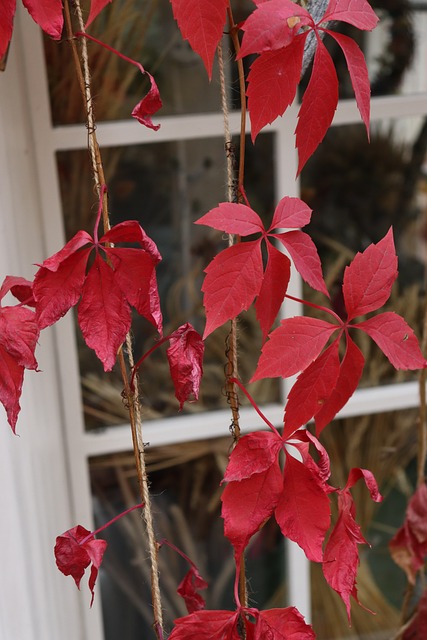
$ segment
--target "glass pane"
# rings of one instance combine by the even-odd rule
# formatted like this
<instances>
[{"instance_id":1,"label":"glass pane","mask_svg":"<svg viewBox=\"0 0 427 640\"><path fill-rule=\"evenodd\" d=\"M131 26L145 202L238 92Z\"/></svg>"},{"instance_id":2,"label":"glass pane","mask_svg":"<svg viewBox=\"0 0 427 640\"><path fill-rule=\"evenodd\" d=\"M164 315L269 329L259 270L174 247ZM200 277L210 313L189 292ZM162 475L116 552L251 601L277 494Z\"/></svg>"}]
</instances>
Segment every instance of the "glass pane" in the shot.
<instances>
[{"instance_id":1,"label":"glass pane","mask_svg":"<svg viewBox=\"0 0 427 640\"><path fill-rule=\"evenodd\" d=\"M165 538L187 554L196 564L201 574L209 582L209 588L200 593L206 600L206 608L233 609L234 566L232 547L223 535L223 522L220 516L220 484L227 461L230 447L230 438L151 449L147 451L148 471L150 478L157 539L161 540ZM152 622L150 596L149 566L140 513L133 512L103 532L109 544L101 569L99 581L101 592L106 640L133 640L149 636ZM282 535L272 519L250 542L246 563L251 605L269 608L284 606L286 601L285 574L285 548ZM133 454L118 454L106 457L93 459L90 463L96 521L100 525L125 508L140 502L134 468ZM174 619L187 613L183 600L175 591L189 567L177 553L163 545L159 552L160 577L166 629L170 630Z\"/></svg>"},{"instance_id":2,"label":"glass pane","mask_svg":"<svg viewBox=\"0 0 427 640\"><path fill-rule=\"evenodd\" d=\"M386 0L371 0L370 4L380 19L378 26L371 32L362 31L348 24L337 22L331 28L353 38L364 52L367 63L373 96L400 94L411 94L427 91L427 80L426 67L427 53L425 35L427 28L427 5L423 2L390 2ZM341 98L355 98L344 56L336 41L326 35L324 42L333 57L339 78ZM302 90L306 87L311 74L307 73L303 79Z\"/></svg>"},{"instance_id":3,"label":"glass pane","mask_svg":"<svg viewBox=\"0 0 427 640\"><path fill-rule=\"evenodd\" d=\"M223 142L219 139L203 139L186 142L174 142L140 146L103 149L113 225L125 219L137 219L151 238L156 242L163 258L158 268L158 278L166 336L186 321L202 333L204 326L201 287L204 269L215 253L226 246L223 233L192 223L224 198L225 179ZM93 353L83 342L78 331L80 367L87 428L124 423L128 418L120 396L122 385L119 373L105 374ZM63 203L64 218L67 240L81 228L92 232L96 213L92 185L87 179L89 168L88 154L84 150L58 153L58 165ZM141 372L145 419L176 414L178 408L164 351L158 350L146 360ZM264 135L259 138L256 153L250 145L247 158L248 198L260 214L271 216L274 200L272 135ZM228 406L221 390L224 383L225 343L229 328L225 327L216 331L206 340L205 371L199 402L185 405L185 410L195 412ZM253 310L242 316L240 336L240 377L246 382L253 375L261 347L261 335ZM135 317L133 327L136 360L152 346L155 339L154 330L143 318ZM252 386L252 391L258 402L264 403L279 400L278 381L262 380Z\"/></svg>"},{"instance_id":4,"label":"glass pane","mask_svg":"<svg viewBox=\"0 0 427 640\"><path fill-rule=\"evenodd\" d=\"M135 0L116 0L107 6L88 29L90 34L137 61L154 76L164 103L159 115L220 111L219 75L216 60L211 83L201 59L182 38L174 20L169 0L150 0L142 3ZM116 120L130 118L133 107L140 101L149 88L148 83L134 65L129 64L95 43L88 41L89 59L95 103L95 113L97 121ZM71 124L85 121L80 92L76 79L69 44L65 41L59 44L45 36L44 44L48 75L53 125ZM233 69L227 70L226 84L230 92L230 101L238 98L238 83ZM240 0L235 10L240 22L244 18L253 4L248 0ZM229 40L227 35L223 40L224 61L230 60Z\"/></svg>"},{"instance_id":5,"label":"glass pane","mask_svg":"<svg viewBox=\"0 0 427 640\"><path fill-rule=\"evenodd\" d=\"M312 586L313 624L318 640L329 640L347 638L360 638L366 640L388 640L394 637L400 624L400 611L406 583L405 574L391 559L388 549L388 543L403 522L407 501L414 489L416 478L416 459L418 445L416 439L417 412L406 410L335 421L322 432L321 440L331 456L332 477L331 482L336 488L345 486L349 471L354 467L368 468L374 473L384 500L379 504L372 502L363 481L359 481L352 491L356 506L356 518L366 539L373 546L359 545L361 563L357 577L357 590L361 604L374 611L376 615L369 613L352 600L352 628L349 627L344 604L338 596L325 582L321 565L312 564Z\"/></svg>"},{"instance_id":6,"label":"glass pane","mask_svg":"<svg viewBox=\"0 0 427 640\"><path fill-rule=\"evenodd\" d=\"M425 235L427 156L427 121L420 118L376 122L372 123L371 140L369 144L363 126L355 125L332 128L302 173L301 186L302 197L314 210L309 230L318 247L335 311L342 315L344 310L341 295L341 284L345 267L358 251L362 251L371 243L377 243L392 225L399 259L399 275L390 300L383 310L392 310L402 315L419 336L421 335L426 258ZM394 381L403 381L413 377L413 373L395 371L372 341L359 332L354 332L368 361L362 383L372 385ZM319 304L325 304L324 296L307 289L304 294Z\"/></svg>"}]
</instances>

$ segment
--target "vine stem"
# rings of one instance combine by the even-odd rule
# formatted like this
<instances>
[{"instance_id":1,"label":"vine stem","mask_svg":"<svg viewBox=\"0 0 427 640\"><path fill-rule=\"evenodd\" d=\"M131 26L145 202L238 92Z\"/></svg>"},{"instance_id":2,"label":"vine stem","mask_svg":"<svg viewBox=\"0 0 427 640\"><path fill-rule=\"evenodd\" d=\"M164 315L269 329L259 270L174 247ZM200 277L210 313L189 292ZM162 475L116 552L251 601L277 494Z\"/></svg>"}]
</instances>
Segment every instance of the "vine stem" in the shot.
<instances>
[{"instance_id":1,"label":"vine stem","mask_svg":"<svg viewBox=\"0 0 427 640\"><path fill-rule=\"evenodd\" d=\"M221 43L218 44L217 53L219 68L221 101L224 124L224 134L226 154L227 176L227 196L229 202L236 202L239 198L239 184L243 178L245 149L244 144L244 123L243 104L242 108L242 119L240 145L239 172L239 181L236 188L234 176L235 169L232 139L229 124L229 109L226 88L223 53ZM236 380L238 373L237 340L237 319L231 320L230 332L227 339L227 362L225 370L226 380L226 393L232 414L232 426L235 442L240 438L240 432L239 399L237 391ZM247 606L248 598L245 565L244 560L239 562L238 572L239 576L239 590L235 587L238 602L242 602ZM228 234L229 246L240 241L240 237ZM228 15L231 32L234 27L234 22L230 7L228 7ZM245 96L243 90L243 103L245 103ZM241 77L239 66L239 77Z\"/></svg>"},{"instance_id":2,"label":"vine stem","mask_svg":"<svg viewBox=\"0 0 427 640\"><path fill-rule=\"evenodd\" d=\"M163 620L160 591L158 564L158 549L154 532L151 501L145 459L145 450L142 433L141 409L138 394L138 383L135 390L131 388L123 349L119 348L118 360L124 386L124 394L129 414L135 462L141 499L145 506L144 517L148 542L151 566L151 589L154 621L153 626L158 640L163 640ZM91 83L86 38L81 38L81 61L76 45L72 24L70 8L70 0L66 0L64 4L67 35L71 46L76 71L86 111L88 134L88 143L92 164L92 172L98 196L102 199L102 214L104 234L110 229L107 193L101 194L101 185L106 185L101 154L97 138L91 90ZM73 0L80 32L84 34L85 30L81 7L80 0ZM134 366L131 337L129 333L126 337L126 347L129 365L131 371Z\"/></svg>"}]
</instances>

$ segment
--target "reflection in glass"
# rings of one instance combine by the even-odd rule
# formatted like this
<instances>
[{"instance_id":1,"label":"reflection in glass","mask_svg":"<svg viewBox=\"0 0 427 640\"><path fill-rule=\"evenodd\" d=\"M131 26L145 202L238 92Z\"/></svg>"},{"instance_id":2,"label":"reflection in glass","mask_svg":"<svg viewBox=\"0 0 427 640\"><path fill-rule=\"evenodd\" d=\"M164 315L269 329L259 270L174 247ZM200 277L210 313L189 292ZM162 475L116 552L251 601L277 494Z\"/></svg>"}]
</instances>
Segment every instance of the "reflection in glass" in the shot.
<instances>
[{"instance_id":1,"label":"reflection in glass","mask_svg":"<svg viewBox=\"0 0 427 640\"><path fill-rule=\"evenodd\" d=\"M234 566L232 547L223 535L223 522L220 516L220 484L228 458L231 442L230 437L218 440L195 442L147 450L147 460L153 498L156 533L158 542L165 538L186 553L196 564L201 574L209 582L209 588L200 594L206 599L207 608L220 609L234 609L235 604L233 600ZM133 512L103 532L109 544L98 580L101 592L105 631L105 640L131 640L150 636L152 620L150 593L150 568L140 513ZM268 608L284 606L286 597L284 578L285 564L283 537L273 519L252 539L247 553L246 568L248 579L250 605ZM140 502L135 474L133 454L116 454L111 456L93 459L90 463L95 515L99 525L127 507ZM189 566L176 553L164 545L159 552L160 577L166 630L170 630L174 619L187 613L183 599L175 592Z\"/></svg>"},{"instance_id":2,"label":"reflection in glass","mask_svg":"<svg viewBox=\"0 0 427 640\"><path fill-rule=\"evenodd\" d=\"M202 334L204 327L201 286L203 281L203 270L218 251L227 246L223 233L192 223L224 199L225 179L223 142L219 139L202 139L187 142L181 141L140 146L109 148L103 150L112 224L116 224L126 219L136 219L156 243L163 258L157 272L166 336L185 322L190 322ZM78 331L79 353L87 428L123 423L129 420L120 395L122 384L119 373L105 374L93 353L83 342ZM84 150L58 153L58 165L63 203L63 212L67 239L71 238L80 228L92 232L97 206L88 176L88 154ZM141 372L141 378L145 419L177 414L178 404L175 398L164 346L145 362ZM252 205L261 216L270 220L274 207L272 150L273 137L265 133L257 142L256 155L249 144L247 162L248 196ZM193 412L227 407L226 400L221 390L224 384L225 344L229 328L223 326L206 339L205 371L199 402L185 405L185 410ZM261 337L254 311L243 314L240 326L240 377L246 382L253 376L261 346ZM144 319L135 316L133 326L135 359L139 357L152 346L156 338L153 328ZM279 387L277 381L263 380L253 384L252 392L259 403L278 400Z\"/></svg>"},{"instance_id":3,"label":"reflection in glass","mask_svg":"<svg viewBox=\"0 0 427 640\"><path fill-rule=\"evenodd\" d=\"M336 488L345 486L349 471L354 467L366 468L374 473L384 500L379 504L372 501L362 480L352 490L356 506L356 518L366 539L373 546L359 545L361 562L357 579L358 596L362 605L374 611L376 615L372 615L352 600L352 628L349 627L344 604L335 592L326 584L320 565L312 564L312 587L313 625L316 631L318 640L329 640L345 638L361 638L367 640L388 640L393 637L399 627L400 613L406 582L405 574L391 559L387 544L402 524L407 502L414 489L416 481L417 429L417 411L405 410L335 421L324 430L320 439L330 455L332 472L331 482ZM336 501L335 503L334 522L336 517Z\"/></svg>"},{"instance_id":4,"label":"reflection in glass","mask_svg":"<svg viewBox=\"0 0 427 640\"><path fill-rule=\"evenodd\" d=\"M420 337L421 332L425 283L427 212L427 121L421 118L376 122L372 123L371 140L369 144L363 125L344 126L332 128L302 173L301 188L302 197L314 210L309 230L318 247L335 311L343 316L344 311L341 288L344 269L357 252L363 251L369 244L378 242L392 225L399 262L399 275L390 300L383 310L394 311L402 315ZM368 385L408 379L414 373L396 372L370 339L357 333L357 338L368 363L364 373L363 383ZM325 304L323 297L307 289L305 294L320 304Z\"/></svg>"}]
</instances>

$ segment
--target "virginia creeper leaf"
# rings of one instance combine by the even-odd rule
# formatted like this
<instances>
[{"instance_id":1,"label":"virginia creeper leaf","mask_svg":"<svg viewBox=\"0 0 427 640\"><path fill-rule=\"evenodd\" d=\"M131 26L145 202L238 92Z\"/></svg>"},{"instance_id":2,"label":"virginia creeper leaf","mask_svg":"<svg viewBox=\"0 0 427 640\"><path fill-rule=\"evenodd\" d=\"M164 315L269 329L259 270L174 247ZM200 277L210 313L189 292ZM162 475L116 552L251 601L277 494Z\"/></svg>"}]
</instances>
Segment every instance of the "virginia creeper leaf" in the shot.
<instances>
[{"instance_id":1,"label":"virginia creeper leaf","mask_svg":"<svg viewBox=\"0 0 427 640\"><path fill-rule=\"evenodd\" d=\"M350 623L350 596L354 594L357 570L359 563L358 544L367 543L354 519L354 505L350 493L344 492L339 498L339 516L325 549L323 571L325 578L330 586L339 594L346 606L348 618Z\"/></svg>"},{"instance_id":2,"label":"virginia creeper leaf","mask_svg":"<svg viewBox=\"0 0 427 640\"><path fill-rule=\"evenodd\" d=\"M99 14L103 10L107 4L108 4L113 0L91 0L91 4L90 11L85 27L87 28Z\"/></svg>"},{"instance_id":3,"label":"virginia creeper leaf","mask_svg":"<svg viewBox=\"0 0 427 640\"><path fill-rule=\"evenodd\" d=\"M406 573L408 581L413 585L415 584L417 572L424 565L424 561L427 554L427 487L424 482L417 489L409 501L403 525L397 532L389 543L390 552L393 559Z\"/></svg>"},{"instance_id":4,"label":"virginia creeper leaf","mask_svg":"<svg viewBox=\"0 0 427 640\"><path fill-rule=\"evenodd\" d=\"M8 421L12 429L13 433L16 433L16 424L20 409L19 400L22 392L22 388L24 373L24 367L17 364L15 358L9 355L5 349L0 348L0 368L1 372L0 379L0 401L6 410Z\"/></svg>"},{"instance_id":5,"label":"virginia creeper leaf","mask_svg":"<svg viewBox=\"0 0 427 640\"><path fill-rule=\"evenodd\" d=\"M329 398L337 382L340 365L338 352L339 348L339 343L336 339L323 353L302 372L293 386L288 396L284 419L284 437L287 437L300 427L307 423L322 407Z\"/></svg>"},{"instance_id":6,"label":"virginia creeper leaf","mask_svg":"<svg viewBox=\"0 0 427 640\"><path fill-rule=\"evenodd\" d=\"M317 475L326 490L330 491L334 490L326 484L331 475L330 466L330 460L327 451L315 436L307 429L301 429L292 435L292 446L296 446L301 455L303 463L314 473ZM309 444L313 444L318 454L318 463L315 463L309 452ZM284 433L282 438L286 439L286 435ZM301 442L297 444L296 440Z\"/></svg>"},{"instance_id":7,"label":"virginia creeper leaf","mask_svg":"<svg viewBox=\"0 0 427 640\"><path fill-rule=\"evenodd\" d=\"M189 614L201 610L205 608L205 602L201 595L198 592L198 590L205 589L210 585L203 579L198 570L195 566L191 566L189 570L180 583L177 589L177 593L183 597Z\"/></svg>"},{"instance_id":8,"label":"virginia creeper leaf","mask_svg":"<svg viewBox=\"0 0 427 640\"><path fill-rule=\"evenodd\" d=\"M283 488L283 477L277 462L271 465L267 470L240 481L230 482L226 486L222 495L222 516L224 520L224 534L231 542L235 550L236 557L239 557L251 537L257 532L273 513Z\"/></svg>"},{"instance_id":9,"label":"virginia creeper leaf","mask_svg":"<svg viewBox=\"0 0 427 640\"><path fill-rule=\"evenodd\" d=\"M124 342L131 319L130 304L162 333L162 320L154 267L161 258L155 244L145 233L136 221L128 221L111 228L99 241L95 240L86 232L80 231L58 252L43 262L35 277L33 289L39 326L44 328L54 323L82 298L78 314L79 323L88 346L94 349L107 371L113 367L118 348ZM112 242L139 243L140 249L102 246ZM88 259L92 251L97 255L88 270ZM103 254L108 258L109 264L102 258Z\"/></svg>"},{"instance_id":10,"label":"virginia creeper leaf","mask_svg":"<svg viewBox=\"0 0 427 640\"><path fill-rule=\"evenodd\" d=\"M257 319L260 325L264 342L273 323L278 314L289 284L291 264L289 258L277 249L271 244L267 242L268 257L261 288L255 304L256 314Z\"/></svg>"},{"instance_id":11,"label":"virginia creeper leaf","mask_svg":"<svg viewBox=\"0 0 427 640\"><path fill-rule=\"evenodd\" d=\"M267 377L281 377L285 378L304 370L319 355L329 338L338 326L318 319L307 317L293 317L281 321L281 325L270 334L270 339L264 344L257 368L250 382Z\"/></svg>"},{"instance_id":12,"label":"virginia creeper leaf","mask_svg":"<svg viewBox=\"0 0 427 640\"><path fill-rule=\"evenodd\" d=\"M287 228L288 229L306 226L311 221L312 209L307 204L298 198L286 196L280 200L275 210L269 232L275 229Z\"/></svg>"},{"instance_id":13,"label":"virginia creeper leaf","mask_svg":"<svg viewBox=\"0 0 427 640\"><path fill-rule=\"evenodd\" d=\"M251 13L242 26L244 33L241 49L238 58L246 56L252 53L261 53L267 51L272 51L286 47L291 44L299 30L304 25L313 24L313 20L307 10L289 0L271 0L260 5Z\"/></svg>"},{"instance_id":14,"label":"virginia creeper leaf","mask_svg":"<svg viewBox=\"0 0 427 640\"><path fill-rule=\"evenodd\" d=\"M333 119L338 101L338 79L333 62L325 46L318 36L317 46L314 57L312 74L303 98L298 117L298 123L296 129L296 144L299 154L298 175L307 161L323 139Z\"/></svg>"},{"instance_id":15,"label":"virginia creeper leaf","mask_svg":"<svg viewBox=\"0 0 427 640\"><path fill-rule=\"evenodd\" d=\"M24 373L24 368L36 370L38 365L34 354L39 334L39 328L37 324L35 312L20 305L14 306L1 306L1 301L9 291L19 298L21 294L32 304L33 300L31 283L23 278L12 276L6 276L0 289L0 401L5 408L10 426L15 434L17 420L20 409L19 401L21 396Z\"/></svg>"},{"instance_id":16,"label":"virginia creeper leaf","mask_svg":"<svg viewBox=\"0 0 427 640\"><path fill-rule=\"evenodd\" d=\"M61 0L23 0L23 3L29 12L34 21L50 36L54 39L58 40L61 38L63 26L63 9Z\"/></svg>"},{"instance_id":17,"label":"virginia creeper leaf","mask_svg":"<svg viewBox=\"0 0 427 640\"><path fill-rule=\"evenodd\" d=\"M349 320L379 308L387 301L390 295L392 286L397 276L397 258L394 246L392 230L391 228L386 235L376 244L370 244L363 253L357 253L350 265L345 269L343 283L343 293L345 305Z\"/></svg>"},{"instance_id":18,"label":"virginia creeper leaf","mask_svg":"<svg viewBox=\"0 0 427 640\"><path fill-rule=\"evenodd\" d=\"M122 291L115 282L115 273L97 253L94 263L87 276L78 311L78 321L86 344L93 349L103 364L106 371L111 370L116 360L117 352L130 328L131 322L131 311Z\"/></svg>"},{"instance_id":19,"label":"virginia creeper leaf","mask_svg":"<svg viewBox=\"0 0 427 640\"><path fill-rule=\"evenodd\" d=\"M80 588L80 581L84 574L86 568L91 564L91 571L89 579L89 587L92 595L91 600L92 607L94 596L94 588L98 573L107 544L105 540L93 538L90 532L83 527L79 525L57 537L54 551L57 567L65 575L71 575L75 581L77 587Z\"/></svg>"},{"instance_id":20,"label":"virginia creeper leaf","mask_svg":"<svg viewBox=\"0 0 427 640\"><path fill-rule=\"evenodd\" d=\"M224 477L224 481L239 481L250 477L255 474L261 473L268 470L277 459L278 454L283 445L282 439L272 432L261 431L251 433L240 438L230 455L229 462Z\"/></svg>"},{"instance_id":21,"label":"virginia creeper leaf","mask_svg":"<svg viewBox=\"0 0 427 640\"><path fill-rule=\"evenodd\" d=\"M249 235L264 231L264 226L258 214L246 205L224 202L210 211L195 222L197 224L206 225L210 227L230 234Z\"/></svg>"},{"instance_id":22,"label":"virginia creeper leaf","mask_svg":"<svg viewBox=\"0 0 427 640\"><path fill-rule=\"evenodd\" d=\"M289 607L284 609L273 609L260 611L257 619L254 640L315 640L315 634L310 625L305 622L303 617L295 607Z\"/></svg>"},{"instance_id":23,"label":"virginia creeper leaf","mask_svg":"<svg viewBox=\"0 0 427 640\"><path fill-rule=\"evenodd\" d=\"M379 491L377 482L372 472L366 469L358 468L351 468L346 485L345 490L349 490L359 479L363 479L370 493L371 499L376 502L381 502L383 498Z\"/></svg>"},{"instance_id":24,"label":"virginia creeper leaf","mask_svg":"<svg viewBox=\"0 0 427 640\"><path fill-rule=\"evenodd\" d=\"M6 276L0 288L0 301L10 291L14 297L18 299L23 304L33 307L35 306L35 302L32 289L33 283L22 277L14 276Z\"/></svg>"},{"instance_id":25,"label":"virginia creeper leaf","mask_svg":"<svg viewBox=\"0 0 427 640\"><path fill-rule=\"evenodd\" d=\"M13 24L16 7L16 0L5 0L0 3L0 60L5 55L13 32Z\"/></svg>"},{"instance_id":26,"label":"virginia creeper leaf","mask_svg":"<svg viewBox=\"0 0 427 640\"><path fill-rule=\"evenodd\" d=\"M184 617L179 618L173 622L175 625L169 637L169 640L194 640L198 638L205 640L241 640L237 628L237 621L239 617L239 613L225 610L216 610L212 611L206 610L201 610Z\"/></svg>"},{"instance_id":27,"label":"virginia creeper leaf","mask_svg":"<svg viewBox=\"0 0 427 640\"><path fill-rule=\"evenodd\" d=\"M371 30L375 28L378 22L378 18L367 0L330 0L330 1L321 22L337 20L346 22L363 30Z\"/></svg>"},{"instance_id":28,"label":"virginia creeper leaf","mask_svg":"<svg viewBox=\"0 0 427 640\"><path fill-rule=\"evenodd\" d=\"M289 253L294 263L295 267L305 281L313 288L323 293L328 297L330 297L323 278L321 263L316 247L309 235L301 231L296 231L280 234L273 234L283 245Z\"/></svg>"},{"instance_id":29,"label":"virginia creeper leaf","mask_svg":"<svg viewBox=\"0 0 427 640\"><path fill-rule=\"evenodd\" d=\"M355 95L357 105L366 128L369 140L370 104L371 90L367 67L363 53L355 41L350 37L328 30L327 33L337 41L343 52L345 57Z\"/></svg>"},{"instance_id":30,"label":"virginia creeper leaf","mask_svg":"<svg viewBox=\"0 0 427 640\"><path fill-rule=\"evenodd\" d=\"M171 0L174 17L184 39L189 41L191 47L202 59L208 73L209 79L211 78L214 55L222 36L226 20L226 9L228 5L228 0Z\"/></svg>"},{"instance_id":31,"label":"virginia creeper leaf","mask_svg":"<svg viewBox=\"0 0 427 640\"><path fill-rule=\"evenodd\" d=\"M251 136L253 143L263 127L273 122L278 116L282 115L294 100L300 76L305 43L307 34L305 33L296 37L292 47L287 47L274 51L269 51L261 55L252 63L247 81L248 85L247 93L251 127Z\"/></svg>"},{"instance_id":32,"label":"virginia creeper leaf","mask_svg":"<svg viewBox=\"0 0 427 640\"><path fill-rule=\"evenodd\" d=\"M153 76L149 73L141 66L140 68L144 75L147 75L150 81L150 89L144 97L133 109L131 115L143 125L156 131L160 128L160 124L155 125L152 121L151 116L155 114L162 106L162 102L158 88Z\"/></svg>"},{"instance_id":33,"label":"virginia creeper leaf","mask_svg":"<svg viewBox=\"0 0 427 640\"><path fill-rule=\"evenodd\" d=\"M336 415L345 405L356 389L362 374L365 361L363 356L360 350L348 335L347 342L346 352L340 367L339 375L336 384L329 397L320 409L315 415L316 433L318 437L322 431L333 419Z\"/></svg>"},{"instance_id":34,"label":"virginia creeper leaf","mask_svg":"<svg viewBox=\"0 0 427 640\"><path fill-rule=\"evenodd\" d=\"M204 293L204 303L207 319L204 335L204 339L215 329L223 324L228 320L236 317L242 311L248 309L259 292L262 283L263 271L262 257L259 245L261 241L250 241L231 246L218 254L205 270L206 275L202 289Z\"/></svg>"},{"instance_id":35,"label":"virginia creeper leaf","mask_svg":"<svg viewBox=\"0 0 427 640\"><path fill-rule=\"evenodd\" d=\"M364 331L373 339L396 369L413 370L427 367L427 363L422 354L416 336L412 330L403 319L398 314L391 312L385 312L371 318L354 326Z\"/></svg>"},{"instance_id":36,"label":"virginia creeper leaf","mask_svg":"<svg viewBox=\"0 0 427 640\"><path fill-rule=\"evenodd\" d=\"M198 397L201 379L203 374L203 364L204 344L200 335L188 322L173 332L169 338L170 345L167 351L167 355L172 379L174 384L176 397L179 401L181 410L185 401L192 395L197 401Z\"/></svg>"},{"instance_id":37,"label":"virginia creeper leaf","mask_svg":"<svg viewBox=\"0 0 427 640\"><path fill-rule=\"evenodd\" d=\"M296 542L304 551L309 560L321 562L323 557L322 547L325 536L330 524L330 508L328 496L315 475L303 464L287 453L283 481L283 491L279 499L275 512L276 519L284 536Z\"/></svg>"}]
</instances>

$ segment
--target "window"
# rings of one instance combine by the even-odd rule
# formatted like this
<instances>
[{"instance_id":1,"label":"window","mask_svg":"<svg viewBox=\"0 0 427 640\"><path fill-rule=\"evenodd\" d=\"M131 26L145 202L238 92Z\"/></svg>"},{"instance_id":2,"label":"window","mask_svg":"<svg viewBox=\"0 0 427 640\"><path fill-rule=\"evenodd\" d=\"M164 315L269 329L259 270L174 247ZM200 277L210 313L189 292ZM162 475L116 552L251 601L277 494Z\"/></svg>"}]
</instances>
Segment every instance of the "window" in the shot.
<instances>
[{"instance_id":1,"label":"window","mask_svg":"<svg viewBox=\"0 0 427 640\"><path fill-rule=\"evenodd\" d=\"M151 58L146 67L159 76L160 90L166 69L176 66L176 86L164 86L165 114L158 119L163 127L155 134L126 119L140 86L131 73L127 79L127 92L118 101L100 96L105 89L99 85L98 137L105 153L114 216L140 216L164 254L166 267L160 284L167 293L167 321L188 313L200 324L200 300L194 300L207 254L215 249L221 238L193 228L192 222L224 197L222 170L222 117L218 110L215 80L209 86L195 56L171 34L167 39L171 44L162 59L159 34L174 32L168 2L162 2L146 33ZM378 82L372 105L372 145L368 148L360 134L359 117L354 100L344 93L329 135L301 177L302 195L318 210L311 230L326 262L338 280L346 261L369 240L363 233L364 223L357 214L362 211L379 235L392 218L402 230L398 237L402 278L395 296L409 322L419 323L425 249L421 241L415 246L418 229L423 229L425 206L425 146L410 194L404 192L409 182L402 183L402 174L409 166L416 141L422 137L426 116L425 56L426 12L418 2L413 23L422 35L405 39L410 48L402 71L398 57L389 60L388 40L395 18L376 2L385 18L383 31L363 41ZM79 343L70 313L54 330L58 372L62 393L62 416L70 473L71 494L77 521L90 524L92 517L107 518L108 506L127 501L125 490L131 491L131 481L126 477L131 438L119 400L120 389L114 375L105 378ZM80 98L76 89L63 90L63 83L72 81L64 71L64 63L55 68L50 43L44 46L39 32L23 13L21 21L31 119L37 163L46 255L54 253L74 230L90 224L93 199L87 179L81 180L87 136L81 123ZM176 453L193 447L196 452L185 473L199 464L209 465L202 450L212 439L220 449L230 421L228 409L216 405L222 382L216 356L208 366L208 385L217 385L216 391L203 390L203 403L190 414L176 416L170 390L155 397L149 389L144 439L150 443L149 452L164 467L172 445ZM418 402L417 385L413 379L394 377L379 358L371 366L361 387L330 430L351 439L341 446L356 453L361 441L351 442L353 431L383 433L386 428L400 433ZM250 170L259 178L250 200L265 203L265 215L269 215L274 202L282 195L298 195L294 179L297 163L293 136L296 108L292 108L260 135ZM287 593L276 596L287 598L309 618L313 600L313 615L321 640L351 634L343 621L332 629L320 619L327 597L316 588L318 567L312 568L312 590L310 594L309 568L298 549L288 544L286 559L272 543L272 557L279 557L287 574ZM270 419L280 425L288 380L281 386L270 384L256 390ZM93 613L88 611L83 593L84 638L104 639L99 593ZM384 510L376 515L362 514L374 542L396 524ZM101 578L104 603L119 589L123 595L132 583L116 575L111 581L105 573ZM182 477L177 461L155 475L159 488ZM343 162L348 163L348 184L352 183L355 203L348 186L343 186L343 199L334 199L343 182L334 183L334 167L342 169ZM261 428L250 408L241 408L243 429ZM252 334L253 324L249 313L243 322L250 346L259 338ZM295 303L286 303L284 312L290 315L302 312ZM369 466L369 441L363 445L362 466ZM114 2L109 11L129 10L129 3ZM378 188L378 193L368 193L374 168ZM395 594L386 594L385 612L396 603ZM118 15L105 11L106 26L115 24ZM238 135L239 115L231 115L232 133ZM119 65L107 73L110 80L124 72ZM297 277L291 282L295 296L303 289ZM179 265L179 282L171 280L169 271ZM365 572L361 580L370 590L384 588L368 582ZM360 633L370 633L373 627L364 619ZM338 468L342 457L337 442L334 456ZM156 363L147 376L147 384L160 367ZM218 331L211 339L222 343L225 335ZM410 477L412 452L408 452L406 468ZM148 327L143 327L141 346L149 336ZM381 560L373 556L367 563L372 568ZM254 362L241 358L250 373ZM230 71L231 101L235 85ZM134 535L118 530L110 536ZM106 627L115 628L105 613ZM385 625L393 619L388 614L382 618ZM219 345L213 342L209 349L216 353ZM399 489L390 482L390 495ZM141 603L133 606L143 616ZM337 241L330 241L331 226ZM115 64L105 57L103 65ZM405 220L399 215L404 204ZM223 461L225 453L223 448L218 456ZM266 591L266 599L277 597ZM344 617L343 606L336 607Z\"/></svg>"}]
</instances>

